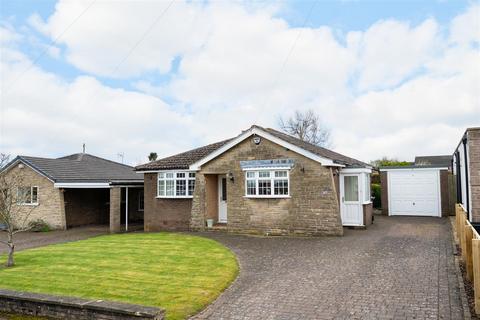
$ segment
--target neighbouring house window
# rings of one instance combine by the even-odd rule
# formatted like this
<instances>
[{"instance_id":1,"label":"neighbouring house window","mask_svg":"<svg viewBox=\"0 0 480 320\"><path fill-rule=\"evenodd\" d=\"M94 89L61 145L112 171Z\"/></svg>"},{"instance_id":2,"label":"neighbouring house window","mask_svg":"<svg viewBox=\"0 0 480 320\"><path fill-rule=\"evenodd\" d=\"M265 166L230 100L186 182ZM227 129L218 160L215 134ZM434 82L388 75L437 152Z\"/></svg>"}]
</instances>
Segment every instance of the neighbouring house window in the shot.
<instances>
[{"instance_id":1,"label":"neighbouring house window","mask_svg":"<svg viewBox=\"0 0 480 320\"><path fill-rule=\"evenodd\" d=\"M17 202L18 204L27 205L37 205L38 203L38 187L36 186L32 186L28 187L18 187L17 192Z\"/></svg>"},{"instance_id":2,"label":"neighbouring house window","mask_svg":"<svg viewBox=\"0 0 480 320\"><path fill-rule=\"evenodd\" d=\"M194 192L195 184L195 172L158 172L158 181L157 196L160 197L180 198L185 197L192 197Z\"/></svg>"},{"instance_id":3,"label":"neighbouring house window","mask_svg":"<svg viewBox=\"0 0 480 320\"><path fill-rule=\"evenodd\" d=\"M370 178L370 174L366 173L368 174L365 174L365 190L364 195L365 193L364 201L371 201L371 187Z\"/></svg>"},{"instance_id":4,"label":"neighbouring house window","mask_svg":"<svg viewBox=\"0 0 480 320\"><path fill-rule=\"evenodd\" d=\"M246 197L289 197L289 175L288 170L250 170L245 172L246 182Z\"/></svg>"},{"instance_id":5,"label":"neighbouring house window","mask_svg":"<svg viewBox=\"0 0 480 320\"><path fill-rule=\"evenodd\" d=\"M357 201L359 200L358 189L358 176L354 175L356 176L344 176L344 183L345 201Z\"/></svg>"},{"instance_id":6,"label":"neighbouring house window","mask_svg":"<svg viewBox=\"0 0 480 320\"><path fill-rule=\"evenodd\" d=\"M142 189L140 192L139 190L138 197L138 211L144 211L144 192Z\"/></svg>"}]
</instances>

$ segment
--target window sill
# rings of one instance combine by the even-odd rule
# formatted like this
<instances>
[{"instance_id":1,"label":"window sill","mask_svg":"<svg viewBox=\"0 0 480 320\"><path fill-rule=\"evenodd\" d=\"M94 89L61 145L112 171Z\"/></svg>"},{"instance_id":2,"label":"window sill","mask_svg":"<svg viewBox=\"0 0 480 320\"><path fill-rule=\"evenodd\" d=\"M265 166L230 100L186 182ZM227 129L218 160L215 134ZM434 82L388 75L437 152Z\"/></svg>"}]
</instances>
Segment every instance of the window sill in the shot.
<instances>
[{"instance_id":1,"label":"window sill","mask_svg":"<svg viewBox=\"0 0 480 320\"><path fill-rule=\"evenodd\" d=\"M17 205L22 206L37 206L40 204L38 203L34 203L30 204L26 203L21 203Z\"/></svg>"},{"instance_id":2,"label":"window sill","mask_svg":"<svg viewBox=\"0 0 480 320\"><path fill-rule=\"evenodd\" d=\"M361 203L364 204L362 205L374 203L371 201L365 201Z\"/></svg>"},{"instance_id":3,"label":"window sill","mask_svg":"<svg viewBox=\"0 0 480 320\"><path fill-rule=\"evenodd\" d=\"M191 199L194 197L192 196L157 196L154 198L161 199Z\"/></svg>"},{"instance_id":4,"label":"window sill","mask_svg":"<svg viewBox=\"0 0 480 320\"><path fill-rule=\"evenodd\" d=\"M287 199L292 197L288 195L274 195L264 196L246 195L248 196L244 196L244 198L261 199Z\"/></svg>"}]
</instances>

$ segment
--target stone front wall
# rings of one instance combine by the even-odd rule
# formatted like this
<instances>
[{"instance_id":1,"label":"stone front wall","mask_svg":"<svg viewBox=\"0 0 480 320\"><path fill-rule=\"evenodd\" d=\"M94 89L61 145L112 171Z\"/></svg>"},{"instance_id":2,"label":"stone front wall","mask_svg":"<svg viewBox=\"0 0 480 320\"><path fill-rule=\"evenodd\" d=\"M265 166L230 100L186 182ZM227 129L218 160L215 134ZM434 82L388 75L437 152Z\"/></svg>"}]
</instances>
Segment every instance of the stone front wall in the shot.
<instances>
[{"instance_id":1,"label":"stone front wall","mask_svg":"<svg viewBox=\"0 0 480 320\"><path fill-rule=\"evenodd\" d=\"M384 171L380 172L381 192L381 204L382 214L387 215L389 215L388 204L388 173Z\"/></svg>"},{"instance_id":2,"label":"stone front wall","mask_svg":"<svg viewBox=\"0 0 480 320\"><path fill-rule=\"evenodd\" d=\"M158 308L115 302L100 300L89 300L80 298L56 296L41 294L21 292L0 289L0 312L14 313L38 317L47 317L51 319L86 320L96 319L109 320L159 320L164 319L165 314L165 310Z\"/></svg>"},{"instance_id":3,"label":"stone front wall","mask_svg":"<svg viewBox=\"0 0 480 320\"><path fill-rule=\"evenodd\" d=\"M144 199L145 204L144 213L144 230L147 231L174 230L188 230L191 217L192 199L173 199L157 198L157 173L145 173L144 178ZM195 189L199 189L197 186Z\"/></svg>"},{"instance_id":4,"label":"stone front wall","mask_svg":"<svg viewBox=\"0 0 480 320\"><path fill-rule=\"evenodd\" d=\"M204 165L197 175L197 183L193 200L191 225L193 229L205 229L206 212L205 175L212 174L224 174L232 172L235 181L227 180L227 212L228 217L227 230L237 232L272 234L338 235L342 235L343 231L335 185L331 168L321 166L320 164L267 140L263 138L259 145L255 145L250 137L230 150ZM246 160L279 159L277 158L286 158L295 159L295 165L290 171L290 198L262 199L246 198L244 173L241 168L239 161Z\"/></svg>"},{"instance_id":5,"label":"stone front wall","mask_svg":"<svg viewBox=\"0 0 480 320\"><path fill-rule=\"evenodd\" d=\"M65 229L66 225L63 202L63 193L61 189L55 188L53 182L36 172L26 165L21 169L17 165L13 168L9 169L7 172L7 178L15 176L21 177L22 185L27 186L38 186L38 205L18 205L17 208L20 217L25 217L25 215L29 215L28 221L43 220L53 229Z\"/></svg>"},{"instance_id":6,"label":"stone front wall","mask_svg":"<svg viewBox=\"0 0 480 320\"><path fill-rule=\"evenodd\" d=\"M471 206L470 210L471 212L473 222L480 222L480 128L468 130L468 139L469 171Z\"/></svg>"}]
</instances>

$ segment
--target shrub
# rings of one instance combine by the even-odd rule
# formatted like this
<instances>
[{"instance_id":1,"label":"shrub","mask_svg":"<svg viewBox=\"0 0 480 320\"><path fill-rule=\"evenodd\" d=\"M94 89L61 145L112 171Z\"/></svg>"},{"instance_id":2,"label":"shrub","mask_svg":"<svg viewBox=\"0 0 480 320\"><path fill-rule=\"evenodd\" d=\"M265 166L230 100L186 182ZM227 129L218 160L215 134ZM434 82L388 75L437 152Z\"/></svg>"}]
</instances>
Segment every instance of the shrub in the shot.
<instances>
[{"instance_id":1,"label":"shrub","mask_svg":"<svg viewBox=\"0 0 480 320\"><path fill-rule=\"evenodd\" d=\"M30 231L37 232L47 232L51 231L51 227L44 221L40 219L36 220L35 220L29 223Z\"/></svg>"},{"instance_id":2,"label":"shrub","mask_svg":"<svg viewBox=\"0 0 480 320\"><path fill-rule=\"evenodd\" d=\"M374 198L373 203L373 207L376 208L380 209L381 207L381 185L379 184L372 183L371 186L371 193Z\"/></svg>"}]
</instances>

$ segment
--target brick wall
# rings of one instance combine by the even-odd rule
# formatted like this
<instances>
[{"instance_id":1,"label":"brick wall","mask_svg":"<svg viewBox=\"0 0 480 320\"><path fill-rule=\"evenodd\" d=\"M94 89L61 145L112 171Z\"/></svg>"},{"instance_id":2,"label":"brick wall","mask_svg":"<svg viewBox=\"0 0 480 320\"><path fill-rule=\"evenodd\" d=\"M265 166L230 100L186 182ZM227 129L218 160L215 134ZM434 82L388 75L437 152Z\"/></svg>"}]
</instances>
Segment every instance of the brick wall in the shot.
<instances>
[{"instance_id":1,"label":"brick wall","mask_svg":"<svg viewBox=\"0 0 480 320\"><path fill-rule=\"evenodd\" d=\"M40 219L46 222L54 229L65 229L66 227L65 217L63 203L63 195L62 190L55 188L53 182L36 172L26 165L21 170L17 165L8 171L7 172L7 177L20 176L24 186L38 186L38 205L34 206L26 206L18 205L17 207L20 218L28 214L30 215L28 221L32 221Z\"/></svg>"},{"instance_id":2,"label":"brick wall","mask_svg":"<svg viewBox=\"0 0 480 320\"><path fill-rule=\"evenodd\" d=\"M363 217L364 225L367 226L371 225L373 221L373 204L371 203L367 204L364 204L363 207Z\"/></svg>"},{"instance_id":3,"label":"brick wall","mask_svg":"<svg viewBox=\"0 0 480 320\"><path fill-rule=\"evenodd\" d=\"M447 170L440 170L440 183L441 205L441 213L442 217L446 217L450 215L449 191L449 177L448 179L449 171Z\"/></svg>"},{"instance_id":4,"label":"brick wall","mask_svg":"<svg viewBox=\"0 0 480 320\"><path fill-rule=\"evenodd\" d=\"M144 176L144 195L145 199L144 222L145 231L174 230L188 230L190 222L192 205L192 199L166 199L156 198L157 192L157 173L146 173Z\"/></svg>"},{"instance_id":5,"label":"brick wall","mask_svg":"<svg viewBox=\"0 0 480 320\"><path fill-rule=\"evenodd\" d=\"M16 313L38 317L47 317L51 319L86 320L96 319L111 320L159 320L164 319L165 312L163 309L123 303L100 300L90 300L78 298L57 296L42 294L19 292L0 289L0 312Z\"/></svg>"},{"instance_id":6,"label":"brick wall","mask_svg":"<svg viewBox=\"0 0 480 320\"><path fill-rule=\"evenodd\" d=\"M470 210L473 218L473 222L480 222L480 128L470 129L467 131L468 137L469 173L471 202L471 206Z\"/></svg>"},{"instance_id":7,"label":"brick wall","mask_svg":"<svg viewBox=\"0 0 480 320\"><path fill-rule=\"evenodd\" d=\"M109 220L109 189L65 189L64 194L65 207L66 223L68 228L72 227L93 224L108 224Z\"/></svg>"},{"instance_id":8,"label":"brick wall","mask_svg":"<svg viewBox=\"0 0 480 320\"><path fill-rule=\"evenodd\" d=\"M381 198L382 214L387 215L389 215L388 206L388 173L384 171L380 173L381 193Z\"/></svg>"},{"instance_id":9,"label":"brick wall","mask_svg":"<svg viewBox=\"0 0 480 320\"><path fill-rule=\"evenodd\" d=\"M202 170L197 175L197 184L193 200L191 226L195 229L203 229L205 225L206 202L205 187L205 176L209 174L221 174L232 172L235 181L227 180L227 202L228 220L227 227L229 231L258 233L287 234L336 235L343 235L338 199L331 169L271 142L263 138L259 145L255 145L251 139L247 139L222 155L202 166ZM239 161L243 160L266 159L275 159L277 158L286 158L295 159L295 165L290 172L290 198L284 199L259 199L245 198L245 186L244 173L241 169Z\"/></svg>"}]
</instances>

